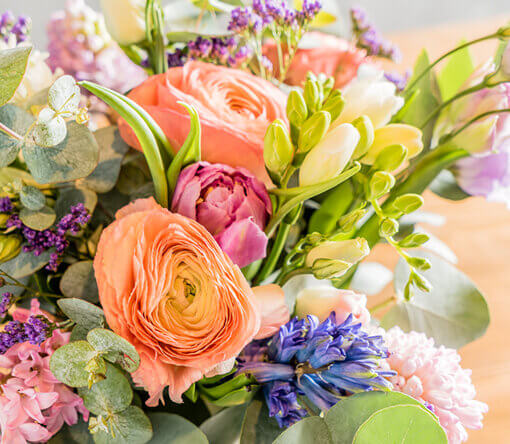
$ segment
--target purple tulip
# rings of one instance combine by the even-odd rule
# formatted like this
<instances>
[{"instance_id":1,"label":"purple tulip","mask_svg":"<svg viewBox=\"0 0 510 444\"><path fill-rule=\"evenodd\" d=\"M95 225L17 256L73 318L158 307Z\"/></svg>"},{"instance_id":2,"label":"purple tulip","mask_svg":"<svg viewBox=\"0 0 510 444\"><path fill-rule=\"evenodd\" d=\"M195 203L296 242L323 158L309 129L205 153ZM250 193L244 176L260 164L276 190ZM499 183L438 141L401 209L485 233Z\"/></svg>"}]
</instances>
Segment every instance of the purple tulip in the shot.
<instances>
[{"instance_id":1,"label":"purple tulip","mask_svg":"<svg viewBox=\"0 0 510 444\"><path fill-rule=\"evenodd\" d=\"M271 201L264 185L247 170L242 168L235 168L221 164L211 164L207 162L200 162L191 165L181 171L173 198L172 207L173 211L197 221L201 224L213 235L220 246L239 267L244 267L257 260L266 257L267 237L263 231L272 213Z\"/></svg>"}]
</instances>

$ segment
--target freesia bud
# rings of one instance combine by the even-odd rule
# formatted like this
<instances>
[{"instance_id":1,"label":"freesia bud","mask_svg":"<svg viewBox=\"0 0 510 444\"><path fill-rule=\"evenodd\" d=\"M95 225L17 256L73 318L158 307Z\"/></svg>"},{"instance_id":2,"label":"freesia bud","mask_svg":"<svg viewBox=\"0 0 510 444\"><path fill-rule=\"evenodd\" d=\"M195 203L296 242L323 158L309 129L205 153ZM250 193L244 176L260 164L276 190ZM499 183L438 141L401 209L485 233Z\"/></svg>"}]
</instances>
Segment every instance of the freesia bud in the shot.
<instances>
[{"instance_id":1,"label":"freesia bud","mask_svg":"<svg viewBox=\"0 0 510 444\"><path fill-rule=\"evenodd\" d=\"M407 149L404 145L398 144L396 145L391 145L384 148L379 154L376 159L373 166L375 170L389 171L393 171L397 169L404 162L406 158L408 153Z\"/></svg>"},{"instance_id":2,"label":"freesia bud","mask_svg":"<svg viewBox=\"0 0 510 444\"><path fill-rule=\"evenodd\" d=\"M287 167L292 161L294 150L286 127L282 120L277 119L269 126L264 139L264 149L263 154L266 167L271 173L277 176L281 176Z\"/></svg>"},{"instance_id":3,"label":"freesia bud","mask_svg":"<svg viewBox=\"0 0 510 444\"><path fill-rule=\"evenodd\" d=\"M289 95L287 101L286 112L290 123L296 127L296 128L300 128L306 119L308 114L307 106L303 96L300 92L296 90L292 90Z\"/></svg>"},{"instance_id":4,"label":"freesia bud","mask_svg":"<svg viewBox=\"0 0 510 444\"><path fill-rule=\"evenodd\" d=\"M379 232L382 237L390 237L394 235L398 232L399 228L399 224L395 219L391 218L387 218L383 219L379 227Z\"/></svg>"},{"instance_id":5,"label":"freesia bud","mask_svg":"<svg viewBox=\"0 0 510 444\"><path fill-rule=\"evenodd\" d=\"M414 285L420 290L428 293L432 290L432 286L427 279L417 273L413 270L411 273L410 278L410 282Z\"/></svg>"},{"instance_id":6,"label":"freesia bud","mask_svg":"<svg viewBox=\"0 0 510 444\"><path fill-rule=\"evenodd\" d=\"M358 131L360 134L360 139L353 155L353 159L357 159L364 155L369 149L373 143L374 139L374 128L370 119L366 116L360 116L353 121L352 124Z\"/></svg>"},{"instance_id":7,"label":"freesia bud","mask_svg":"<svg viewBox=\"0 0 510 444\"><path fill-rule=\"evenodd\" d=\"M342 111L345 104L345 100L343 98L340 90L334 90L329 96L323 105L322 110L330 113L331 117L331 121L334 122L340 115Z\"/></svg>"},{"instance_id":8,"label":"freesia bud","mask_svg":"<svg viewBox=\"0 0 510 444\"><path fill-rule=\"evenodd\" d=\"M379 171L374 174L370 180L369 185L369 199L378 199L391 190L395 184L395 180L394 176L389 173L383 171Z\"/></svg>"},{"instance_id":9,"label":"freesia bud","mask_svg":"<svg viewBox=\"0 0 510 444\"><path fill-rule=\"evenodd\" d=\"M348 268L357 263L369 254L370 250L367 240L363 238L352 239L339 241L327 241L311 249L307 255L305 262L307 267L312 267L318 259L326 259L345 262L345 263L350 264ZM340 264L334 265L340 268ZM345 273L346 270L341 273Z\"/></svg>"},{"instance_id":10,"label":"freesia bud","mask_svg":"<svg viewBox=\"0 0 510 444\"><path fill-rule=\"evenodd\" d=\"M417 194L408 193L410 194L405 194L400 196L393 202L393 206L398 210L406 214L412 213L418 209L423 205L424 201L423 197Z\"/></svg>"},{"instance_id":11,"label":"freesia bud","mask_svg":"<svg viewBox=\"0 0 510 444\"><path fill-rule=\"evenodd\" d=\"M374 137L374 141L367 153L361 160L362 163L372 165L383 149L389 146L400 144L405 146L407 150L407 158L412 158L421 152L423 148L422 135L421 131L417 128L410 125L402 124L390 124L375 130Z\"/></svg>"},{"instance_id":12,"label":"freesia bud","mask_svg":"<svg viewBox=\"0 0 510 444\"><path fill-rule=\"evenodd\" d=\"M411 266L415 268L420 270L425 271L431 268L431 266L430 261L425 258L414 256L415 257L410 257L407 259L407 263Z\"/></svg>"},{"instance_id":13,"label":"freesia bud","mask_svg":"<svg viewBox=\"0 0 510 444\"><path fill-rule=\"evenodd\" d=\"M305 84L304 91L304 98L307 106L310 111L313 112L317 109L321 101L321 96L319 87L317 81L311 80L307 80Z\"/></svg>"},{"instance_id":14,"label":"freesia bud","mask_svg":"<svg viewBox=\"0 0 510 444\"><path fill-rule=\"evenodd\" d=\"M117 41L120 45L127 46L143 41L145 38L145 8L146 0L101 0L101 6L105 19L106 26L113 39Z\"/></svg>"},{"instance_id":15,"label":"freesia bud","mask_svg":"<svg viewBox=\"0 0 510 444\"><path fill-rule=\"evenodd\" d=\"M416 248L422 245L428 241L429 240L429 236L427 234L423 233L413 233L407 236L398 243L400 247L405 248Z\"/></svg>"},{"instance_id":16,"label":"freesia bud","mask_svg":"<svg viewBox=\"0 0 510 444\"><path fill-rule=\"evenodd\" d=\"M338 226L340 227L342 231L347 232L351 231L366 213L366 209L358 209L346 215L341 217L338 222Z\"/></svg>"},{"instance_id":17,"label":"freesia bud","mask_svg":"<svg viewBox=\"0 0 510 444\"><path fill-rule=\"evenodd\" d=\"M21 238L15 235L0 235L0 262L6 262L14 258L20 253L21 249L21 242L22 244Z\"/></svg>"},{"instance_id":18,"label":"freesia bud","mask_svg":"<svg viewBox=\"0 0 510 444\"><path fill-rule=\"evenodd\" d=\"M338 278L345 274L352 264L339 260L327 259L318 259L313 262L312 268L312 273L315 278L320 279L329 279Z\"/></svg>"},{"instance_id":19,"label":"freesia bud","mask_svg":"<svg viewBox=\"0 0 510 444\"><path fill-rule=\"evenodd\" d=\"M327 132L331 122L331 115L325 111L319 111L306 120L302 126L299 134L298 145L298 153L307 153L321 141Z\"/></svg>"},{"instance_id":20,"label":"freesia bud","mask_svg":"<svg viewBox=\"0 0 510 444\"><path fill-rule=\"evenodd\" d=\"M322 141L313 148L306 156L299 170L299 182L301 186L311 185L332 179L340 174L349 162L360 138L358 131L351 124L343 124L328 132Z\"/></svg>"}]
</instances>

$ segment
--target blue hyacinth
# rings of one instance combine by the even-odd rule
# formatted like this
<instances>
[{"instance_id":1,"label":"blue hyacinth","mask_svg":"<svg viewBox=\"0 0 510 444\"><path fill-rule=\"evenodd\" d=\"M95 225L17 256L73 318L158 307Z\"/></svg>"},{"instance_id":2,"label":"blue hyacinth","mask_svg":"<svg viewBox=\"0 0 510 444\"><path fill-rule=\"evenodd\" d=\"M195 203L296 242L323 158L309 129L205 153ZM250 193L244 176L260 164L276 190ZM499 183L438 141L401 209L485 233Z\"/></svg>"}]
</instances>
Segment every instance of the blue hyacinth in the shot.
<instances>
[{"instance_id":1,"label":"blue hyacinth","mask_svg":"<svg viewBox=\"0 0 510 444\"><path fill-rule=\"evenodd\" d=\"M388 356L381 336L371 336L361 329L361 323L354 323L352 314L338 326L335 321L334 312L321 324L316 316L310 315L303 319L294 318L280 328L278 333L266 340L255 341L246 348L238 360L240 372L252 375L263 387L263 391L271 416L275 417L280 427L288 427L307 415L304 405L310 407L310 403L318 409L324 411L329 409L345 396L359 392L377 389L390 390L391 384L384 378L390 374L379 369L379 360ZM299 402L303 397L307 398L304 404Z\"/></svg>"}]
</instances>

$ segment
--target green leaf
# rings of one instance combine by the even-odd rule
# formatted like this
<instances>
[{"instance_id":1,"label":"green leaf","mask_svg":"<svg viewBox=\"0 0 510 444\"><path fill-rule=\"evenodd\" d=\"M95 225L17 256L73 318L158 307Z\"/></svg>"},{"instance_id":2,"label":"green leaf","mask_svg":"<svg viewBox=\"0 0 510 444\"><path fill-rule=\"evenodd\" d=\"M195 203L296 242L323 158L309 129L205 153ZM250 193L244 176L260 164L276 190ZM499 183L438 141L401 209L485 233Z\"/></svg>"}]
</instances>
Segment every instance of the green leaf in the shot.
<instances>
[{"instance_id":1,"label":"green leaf","mask_svg":"<svg viewBox=\"0 0 510 444\"><path fill-rule=\"evenodd\" d=\"M333 14L329 12L325 11L319 11L319 12L315 17L310 24L311 29L312 28L319 28L328 26L336 22L337 21L337 17Z\"/></svg>"},{"instance_id":2,"label":"green leaf","mask_svg":"<svg viewBox=\"0 0 510 444\"><path fill-rule=\"evenodd\" d=\"M269 416L269 412L265 401L257 399L254 399L249 405L246 412L241 431L240 444L271 444L279 435L281 431L275 419Z\"/></svg>"},{"instance_id":3,"label":"green leaf","mask_svg":"<svg viewBox=\"0 0 510 444\"><path fill-rule=\"evenodd\" d=\"M365 392L347 397L340 401L327 412L324 418L325 422L329 428L331 435L333 444L351 444L356 432L363 423L373 414L381 409L395 405L415 405L425 409L425 407L413 398L402 393L398 392L390 392L374 391L372 392Z\"/></svg>"},{"instance_id":4,"label":"green leaf","mask_svg":"<svg viewBox=\"0 0 510 444\"><path fill-rule=\"evenodd\" d=\"M222 12L227 13L231 12L234 8L231 4L223 2L219 0L190 0L193 5L200 9L211 11Z\"/></svg>"},{"instance_id":5,"label":"green leaf","mask_svg":"<svg viewBox=\"0 0 510 444\"><path fill-rule=\"evenodd\" d=\"M445 432L436 419L422 408L414 405L398 405L385 408L376 412L368 419L364 422L358 430L352 442L354 444L392 444L396 443L405 444L447 444L448 442Z\"/></svg>"},{"instance_id":6,"label":"green leaf","mask_svg":"<svg viewBox=\"0 0 510 444\"><path fill-rule=\"evenodd\" d=\"M167 33L167 38L168 42L173 43L185 43L194 40L200 36L203 38L210 39L214 37L219 37L223 38L232 35L231 33L223 33L205 34L201 32L185 31L175 31Z\"/></svg>"},{"instance_id":7,"label":"green leaf","mask_svg":"<svg viewBox=\"0 0 510 444\"><path fill-rule=\"evenodd\" d=\"M17 181L21 181L26 184L34 186L38 185L29 173L23 170L17 168L11 167L4 167L0 169L0 189L4 187L12 184ZM1 113L1 107L0 110Z\"/></svg>"},{"instance_id":8,"label":"green leaf","mask_svg":"<svg viewBox=\"0 0 510 444\"><path fill-rule=\"evenodd\" d=\"M238 443L244 418L248 407L246 403L245 405L227 408L212 416L201 424L200 428L208 438L210 444L231 444Z\"/></svg>"},{"instance_id":9,"label":"green leaf","mask_svg":"<svg viewBox=\"0 0 510 444\"><path fill-rule=\"evenodd\" d=\"M80 88L73 77L69 75L65 75L58 78L49 89L48 94L48 104L51 109L67 118L72 116L78 109L81 97Z\"/></svg>"},{"instance_id":10,"label":"green leaf","mask_svg":"<svg viewBox=\"0 0 510 444\"><path fill-rule=\"evenodd\" d=\"M93 135L85 125L80 125L73 121L67 123L67 135L63 142L53 147L46 148L35 145L25 145L22 147L24 158L31 173L34 177L36 181L42 184L72 181L78 179L88 176L94 169L98 162L98 145Z\"/></svg>"},{"instance_id":11,"label":"green leaf","mask_svg":"<svg viewBox=\"0 0 510 444\"><path fill-rule=\"evenodd\" d=\"M80 396L83 398L85 407L94 415L108 415L112 413L118 413L123 411L131 404L133 397L133 392L129 381L121 371L111 364L107 364L106 369L106 378L92 385L90 389L84 388L80 390Z\"/></svg>"},{"instance_id":12,"label":"green leaf","mask_svg":"<svg viewBox=\"0 0 510 444\"><path fill-rule=\"evenodd\" d=\"M232 391L218 398L209 398L206 394L202 393L200 394L212 404L221 407L230 407L244 404L252 400L257 393L258 385L249 385Z\"/></svg>"},{"instance_id":13,"label":"green leaf","mask_svg":"<svg viewBox=\"0 0 510 444\"><path fill-rule=\"evenodd\" d=\"M70 343L71 342L82 340L86 340L87 338L87 334L89 330L85 328L80 325L75 325L71 333L70 339Z\"/></svg>"},{"instance_id":14,"label":"green leaf","mask_svg":"<svg viewBox=\"0 0 510 444\"><path fill-rule=\"evenodd\" d=\"M0 108L0 122L15 132L22 137L23 137L34 120L33 116L22 109L11 104L7 104ZM4 132L0 131L0 167L4 167L10 164L15 160L22 145L22 141L7 136Z\"/></svg>"},{"instance_id":15,"label":"green leaf","mask_svg":"<svg viewBox=\"0 0 510 444\"><path fill-rule=\"evenodd\" d=\"M93 435L96 444L144 444L150 441L153 435L151 423L149 419L139 407L134 406L130 406L122 412L112 415L111 419L115 437L102 431L100 431Z\"/></svg>"},{"instance_id":16,"label":"green leaf","mask_svg":"<svg viewBox=\"0 0 510 444\"><path fill-rule=\"evenodd\" d=\"M99 163L93 172L88 176L80 181L80 184L98 193L105 193L113 189L118 179L123 158L130 147L121 139L117 126L110 126L94 132L94 136L99 146Z\"/></svg>"},{"instance_id":17,"label":"green leaf","mask_svg":"<svg viewBox=\"0 0 510 444\"><path fill-rule=\"evenodd\" d=\"M473 72L475 68L472 57L470 53L469 46L456 52L449 57L447 63L438 76L438 84L442 99L444 101L448 100L458 92L460 88ZM459 45L465 43L465 41L461 41Z\"/></svg>"},{"instance_id":18,"label":"green leaf","mask_svg":"<svg viewBox=\"0 0 510 444\"><path fill-rule=\"evenodd\" d=\"M432 266L428 271L424 271L423 276L431 283L432 287L430 294L416 289L410 302L402 301L395 306L382 318L381 325L385 330L397 325L407 332L412 330L422 332L435 340L437 344L449 347L458 348L476 339L484 334L490 322L490 316L486 300L470 279L446 261L430 253L420 252L418 256L428 259ZM409 276L409 270L407 265L402 261L396 266L394 283L397 294L402 295Z\"/></svg>"},{"instance_id":19,"label":"green leaf","mask_svg":"<svg viewBox=\"0 0 510 444\"><path fill-rule=\"evenodd\" d=\"M98 289L94 273L92 261L81 261L73 264L67 268L60 282L60 289L63 295L69 298L83 299L96 304L99 300Z\"/></svg>"},{"instance_id":20,"label":"green leaf","mask_svg":"<svg viewBox=\"0 0 510 444\"><path fill-rule=\"evenodd\" d=\"M55 205L55 209L58 219L60 219L65 215L69 213L72 206L83 203L86 209L92 214L97 204L98 200L97 194L93 191L85 188L77 188L73 187L61 191L58 197Z\"/></svg>"},{"instance_id":21,"label":"green leaf","mask_svg":"<svg viewBox=\"0 0 510 444\"><path fill-rule=\"evenodd\" d=\"M40 231L47 229L51 227L55 221L56 217L55 211L51 207L45 206L40 210L36 211L26 208L22 208L19 214L20 220L27 226L35 230Z\"/></svg>"},{"instance_id":22,"label":"green leaf","mask_svg":"<svg viewBox=\"0 0 510 444\"><path fill-rule=\"evenodd\" d=\"M20 193L20 200L24 207L35 211L40 210L44 207L46 200L45 195L35 187L31 186L23 186L23 187Z\"/></svg>"},{"instance_id":23,"label":"green leaf","mask_svg":"<svg viewBox=\"0 0 510 444\"><path fill-rule=\"evenodd\" d=\"M49 440L47 444L93 444L93 440L91 435L88 429L88 424L79 418L78 423L71 426L64 424L60 431Z\"/></svg>"},{"instance_id":24,"label":"green leaf","mask_svg":"<svg viewBox=\"0 0 510 444\"><path fill-rule=\"evenodd\" d=\"M14 95L23 78L25 72L27 68L28 61L32 47L30 46L21 46L14 48L0 51L0 106L1 106L8 102Z\"/></svg>"},{"instance_id":25,"label":"green leaf","mask_svg":"<svg viewBox=\"0 0 510 444\"><path fill-rule=\"evenodd\" d=\"M274 444L308 444L312 443L329 444L333 443L330 433L326 424L323 419L317 416L311 416L313 417L308 417L296 423L282 433L274 442Z\"/></svg>"},{"instance_id":26,"label":"green leaf","mask_svg":"<svg viewBox=\"0 0 510 444\"><path fill-rule=\"evenodd\" d=\"M23 250L15 257L9 261L5 262L0 265L0 269L9 275L17 279L31 275L45 266L49 261L52 250L45 251L38 256L36 256L31 252L25 252Z\"/></svg>"},{"instance_id":27,"label":"green leaf","mask_svg":"<svg viewBox=\"0 0 510 444\"><path fill-rule=\"evenodd\" d=\"M102 309L90 303L80 299L72 298L64 298L57 301L58 305L65 315L79 325L89 330L103 327L105 324L104 314Z\"/></svg>"},{"instance_id":28,"label":"green leaf","mask_svg":"<svg viewBox=\"0 0 510 444\"><path fill-rule=\"evenodd\" d=\"M471 196L468 194L459 187L452 172L448 170L442 170L439 174L430 185L429 189L439 196L443 198L455 201L463 200Z\"/></svg>"},{"instance_id":29,"label":"green leaf","mask_svg":"<svg viewBox=\"0 0 510 444\"><path fill-rule=\"evenodd\" d=\"M110 330L99 328L95 328L88 333L87 338L88 342L97 350L106 353L105 358L106 359L112 362L117 363L130 373L136 371L139 365L140 361L139 355L133 345L123 338Z\"/></svg>"},{"instance_id":30,"label":"green leaf","mask_svg":"<svg viewBox=\"0 0 510 444\"><path fill-rule=\"evenodd\" d=\"M171 414L160 412L155 412L148 415L152 425L154 434L150 444L166 444L170 443L175 444L208 444L209 442L204 433L192 423L181 416L175 414Z\"/></svg>"},{"instance_id":31,"label":"green leaf","mask_svg":"<svg viewBox=\"0 0 510 444\"><path fill-rule=\"evenodd\" d=\"M57 379L63 383L72 387L85 387L88 383L89 377L89 373L85 368L88 362L98 354L91 345L85 341L75 341L58 348L51 357L50 362L50 369Z\"/></svg>"}]
</instances>

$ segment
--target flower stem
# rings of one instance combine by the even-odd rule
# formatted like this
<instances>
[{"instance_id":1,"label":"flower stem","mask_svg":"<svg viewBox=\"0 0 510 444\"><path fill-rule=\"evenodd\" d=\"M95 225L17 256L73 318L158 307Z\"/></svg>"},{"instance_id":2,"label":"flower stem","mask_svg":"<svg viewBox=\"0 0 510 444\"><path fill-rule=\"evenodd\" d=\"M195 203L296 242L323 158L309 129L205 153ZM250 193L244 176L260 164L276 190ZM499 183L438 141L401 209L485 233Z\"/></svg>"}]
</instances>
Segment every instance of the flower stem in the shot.
<instances>
[{"instance_id":1,"label":"flower stem","mask_svg":"<svg viewBox=\"0 0 510 444\"><path fill-rule=\"evenodd\" d=\"M451 140L456 136L467 128L472 124L481 119L490 115L510 112L510 108L505 108L503 109L493 110L482 113L474 117L461 127L448 135L442 142L444 143L445 142Z\"/></svg>"},{"instance_id":2,"label":"flower stem","mask_svg":"<svg viewBox=\"0 0 510 444\"><path fill-rule=\"evenodd\" d=\"M254 284L257 285L266 279L273 271L283 250L287 238L290 230L291 225L285 222L282 222L279 227L275 240L272 246L270 254L264 262L264 264L254 281Z\"/></svg>"},{"instance_id":3,"label":"flower stem","mask_svg":"<svg viewBox=\"0 0 510 444\"><path fill-rule=\"evenodd\" d=\"M369 309L370 314L373 315L377 312L387 307L392 304L397 300L393 294L391 297L374 306Z\"/></svg>"},{"instance_id":4,"label":"flower stem","mask_svg":"<svg viewBox=\"0 0 510 444\"><path fill-rule=\"evenodd\" d=\"M25 139L24 138L13 130L9 128L2 123L0 121L0 131L4 133L10 137L15 139L19 141L23 141Z\"/></svg>"}]
</instances>

